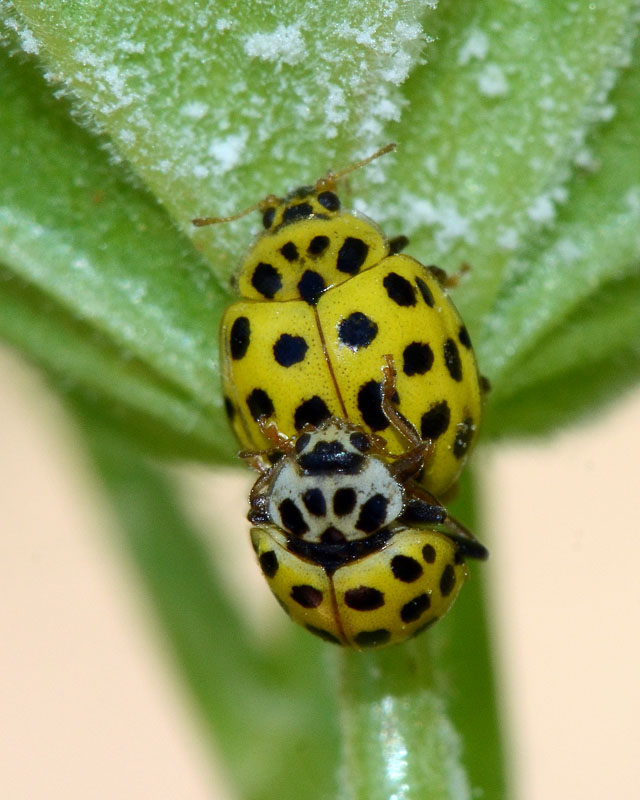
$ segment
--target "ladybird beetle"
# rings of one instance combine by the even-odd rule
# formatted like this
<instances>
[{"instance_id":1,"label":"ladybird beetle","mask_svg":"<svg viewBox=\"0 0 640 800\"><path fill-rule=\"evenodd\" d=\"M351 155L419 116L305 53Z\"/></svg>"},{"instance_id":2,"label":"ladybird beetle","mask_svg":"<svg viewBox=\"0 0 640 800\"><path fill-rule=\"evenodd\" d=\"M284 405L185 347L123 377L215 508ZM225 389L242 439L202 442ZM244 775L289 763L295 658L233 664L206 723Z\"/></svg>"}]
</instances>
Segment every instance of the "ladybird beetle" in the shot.
<instances>
[{"instance_id":1,"label":"ladybird beetle","mask_svg":"<svg viewBox=\"0 0 640 800\"><path fill-rule=\"evenodd\" d=\"M483 380L479 377L469 335L447 293L444 272L398 252L408 242L404 236L390 241L375 223L358 212L342 210L335 181L394 147L390 145L338 174L330 173L312 186L301 187L282 199L272 196L235 217L194 219L197 226L232 219L260 207L264 226L242 263L236 280L241 299L226 310L221 326L221 355L226 412L242 447L256 450L268 446L259 421L267 417L287 436L296 436L308 425L315 426L332 417L351 421L370 433L384 433L391 453L402 452L403 440L381 409L380 367L386 354L392 355L398 368L395 404L425 440L433 441L433 451L419 479L424 488L440 497L455 484L477 433L482 408Z\"/></svg>"},{"instance_id":2,"label":"ladybird beetle","mask_svg":"<svg viewBox=\"0 0 640 800\"><path fill-rule=\"evenodd\" d=\"M431 495L413 479L433 455L433 442L425 442L393 404L395 372L389 356L384 371L381 407L395 433L407 441L402 455L390 455L385 440L350 422L333 417L305 427L296 437L286 438L273 423L260 420L261 431L281 457L274 465L269 462L273 451L246 452L241 455L260 473L250 496L251 539L263 573L277 600L293 620L327 641L362 649L401 642L432 625L451 607L467 575L464 557L487 558L487 550Z\"/></svg>"}]
</instances>

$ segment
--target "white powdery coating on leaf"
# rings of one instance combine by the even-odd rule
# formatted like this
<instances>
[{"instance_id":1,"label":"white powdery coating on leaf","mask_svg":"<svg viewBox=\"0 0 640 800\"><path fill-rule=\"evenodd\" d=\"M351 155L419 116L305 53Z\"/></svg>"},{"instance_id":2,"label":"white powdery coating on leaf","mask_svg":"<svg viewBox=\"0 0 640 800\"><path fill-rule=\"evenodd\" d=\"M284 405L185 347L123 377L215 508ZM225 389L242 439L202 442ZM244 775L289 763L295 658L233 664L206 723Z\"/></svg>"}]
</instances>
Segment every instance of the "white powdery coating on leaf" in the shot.
<instances>
[{"instance_id":1,"label":"white powdery coating on leaf","mask_svg":"<svg viewBox=\"0 0 640 800\"><path fill-rule=\"evenodd\" d=\"M508 91L508 81L501 67L494 63L486 65L483 70L479 73L477 80L478 90L484 95L490 97L500 97L506 95Z\"/></svg>"},{"instance_id":2,"label":"white powdery coating on leaf","mask_svg":"<svg viewBox=\"0 0 640 800\"><path fill-rule=\"evenodd\" d=\"M542 224L551 222L555 217L555 208L551 198L548 194L544 194L537 197L527 210L528 217L534 222Z\"/></svg>"},{"instance_id":3,"label":"white powdery coating on leaf","mask_svg":"<svg viewBox=\"0 0 640 800\"><path fill-rule=\"evenodd\" d=\"M304 59L306 50L305 43L300 30L300 23L287 26L280 24L272 33L255 33L247 37L244 44L244 51L249 58L258 58L264 61L273 62L280 65L284 64L293 65L299 63Z\"/></svg>"},{"instance_id":4,"label":"white powdery coating on leaf","mask_svg":"<svg viewBox=\"0 0 640 800\"><path fill-rule=\"evenodd\" d=\"M209 110L209 107L206 103L198 101L190 101L192 102L185 103L180 110L180 114L188 118L195 120L200 120L206 115Z\"/></svg>"},{"instance_id":5,"label":"white powdery coating on leaf","mask_svg":"<svg viewBox=\"0 0 640 800\"><path fill-rule=\"evenodd\" d=\"M245 154L245 147L250 134L246 129L235 134L231 134L225 138L212 142L208 149L208 154L214 158L217 164L216 174L223 174L239 164Z\"/></svg>"},{"instance_id":6,"label":"white powdery coating on leaf","mask_svg":"<svg viewBox=\"0 0 640 800\"><path fill-rule=\"evenodd\" d=\"M467 40L459 49L457 61L459 65L465 65L473 59L483 60L487 55L489 48L489 38L485 32L475 28L470 34Z\"/></svg>"}]
</instances>

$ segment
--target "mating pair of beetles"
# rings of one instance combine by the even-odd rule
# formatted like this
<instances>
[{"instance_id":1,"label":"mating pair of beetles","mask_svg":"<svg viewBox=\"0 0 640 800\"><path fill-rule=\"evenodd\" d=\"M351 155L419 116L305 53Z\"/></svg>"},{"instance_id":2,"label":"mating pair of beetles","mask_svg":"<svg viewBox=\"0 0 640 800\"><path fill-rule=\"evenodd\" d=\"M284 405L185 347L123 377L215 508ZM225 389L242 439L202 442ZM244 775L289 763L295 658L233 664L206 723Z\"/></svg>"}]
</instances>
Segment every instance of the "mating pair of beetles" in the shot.
<instances>
[{"instance_id":1,"label":"mating pair of beetles","mask_svg":"<svg viewBox=\"0 0 640 800\"><path fill-rule=\"evenodd\" d=\"M251 537L262 571L277 600L291 618L327 641L361 649L401 642L431 626L451 607L467 575L466 558L486 559L487 551L440 501L454 487L478 432L486 381L479 374L468 333L447 293L447 275L400 252L407 238L388 239L374 222L356 211L343 210L336 190L338 179L394 148L393 143L337 174L330 173L314 185L301 187L282 199L271 196L234 217L194 219L196 226L228 221L259 208L264 227L240 266L236 284L242 298L227 310L221 324L221 352L226 410L232 427L245 452L240 455L260 474L250 494Z\"/></svg>"}]
</instances>

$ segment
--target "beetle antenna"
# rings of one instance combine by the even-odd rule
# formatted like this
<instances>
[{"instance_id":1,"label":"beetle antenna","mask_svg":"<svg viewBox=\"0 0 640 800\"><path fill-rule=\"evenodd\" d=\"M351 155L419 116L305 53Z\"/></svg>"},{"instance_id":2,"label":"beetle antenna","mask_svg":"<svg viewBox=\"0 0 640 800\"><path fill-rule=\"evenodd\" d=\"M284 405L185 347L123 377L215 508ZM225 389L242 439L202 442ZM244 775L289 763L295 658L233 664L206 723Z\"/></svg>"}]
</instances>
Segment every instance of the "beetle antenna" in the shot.
<instances>
[{"instance_id":1,"label":"beetle antenna","mask_svg":"<svg viewBox=\"0 0 640 800\"><path fill-rule=\"evenodd\" d=\"M224 217L208 217L192 219L192 223L198 227L229 222L234 221L258 209L262 210L268 206L280 202L280 199L274 195L269 195L260 201L232 215Z\"/></svg>"}]
</instances>

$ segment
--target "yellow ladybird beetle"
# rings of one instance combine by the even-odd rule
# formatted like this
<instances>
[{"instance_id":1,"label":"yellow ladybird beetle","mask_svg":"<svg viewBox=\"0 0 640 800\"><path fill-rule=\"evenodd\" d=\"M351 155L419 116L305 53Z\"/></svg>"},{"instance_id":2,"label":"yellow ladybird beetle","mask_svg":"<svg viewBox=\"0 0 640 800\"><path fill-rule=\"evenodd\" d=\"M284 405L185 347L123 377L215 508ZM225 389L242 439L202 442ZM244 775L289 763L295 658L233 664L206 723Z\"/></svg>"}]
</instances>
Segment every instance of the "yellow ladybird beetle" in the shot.
<instances>
[{"instance_id":1,"label":"yellow ladybird beetle","mask_svg":"<svg viewBox=\"0 0 640 800\"><path fill-rule=\"evenodd\" d=\"M469 335L447 293L444 272L398 252L408 242L404 236L389 240L374 222L358 212L343 210L336 189L337 179L393 148L391 144L339 174L330 173L312 186L303 186L281 199L271 195L254 207L261 209L264 227L241 263L236 285L242 298L227 310L221 323L221 352L225 405L233 430L244 448L259 449L268 446L259 420L270 419L285 436L296 436L308 425L315 426L332 417L352 422L370 433L385 435L390 453L401 453L404 443L381 409L380 369L386 354L392 355L398 371L395 404L425 439L433 443L433 451L419 480L427 490L440 498L455 484L477 435L482 406L482 388ZM194 221L198 226L235 218L203 218Z\"/></svg>"},{"instance_id":2,"label":"yellow ladybird beetle","mask_svg":"<svg viewBox=\"0 0 640 800\"><path fill-rule=\"evenodd\" d=\"M363 649L401 642L429 627L449 610L467 576L465 557L487 558L487 551L447 510L414 479L432 455L433 443L423 441L414 427L396 410L393 401L395 374L391 357L387 357L384 369L382 409L396 435L406 440L403 454L395 457L389 454L384 439L342 419L331 417L314 426L309 424L295 437L287 438L271 423L261 420L261 430L282 457L273 465L270 461L271 450L241 454L260 474L250 495L251 539L264 575L277 600L291 618L311 632L331 642Z\"/></svg>"}]
</instances>

